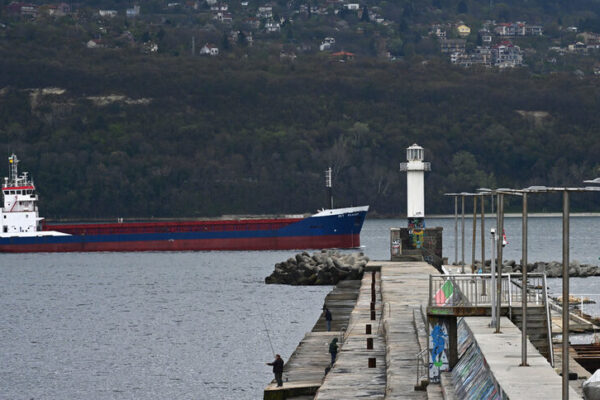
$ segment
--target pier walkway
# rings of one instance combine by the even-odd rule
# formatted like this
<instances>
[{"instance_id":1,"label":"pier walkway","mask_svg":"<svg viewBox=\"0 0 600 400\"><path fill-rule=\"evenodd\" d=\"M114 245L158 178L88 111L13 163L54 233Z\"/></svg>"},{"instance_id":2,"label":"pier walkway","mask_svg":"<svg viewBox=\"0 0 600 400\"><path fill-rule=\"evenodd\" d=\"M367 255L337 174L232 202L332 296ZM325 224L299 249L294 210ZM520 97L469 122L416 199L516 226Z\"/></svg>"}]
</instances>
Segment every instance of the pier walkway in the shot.
<instances>
[{"instance_id":1,"label":"pier walkway","mask_svg":"<svg viewBox=\"0 0 600 400\"><path fill-rule=\"evenodd\" d=\"M465 321L472 332L474 337L498 384L511 400L529 400L533 398L558 400L562 398L562 379L553 369L546 360L528 340L528 367L520 367L521 349L521 331L506 317L501 317L501 333L497 334L488 326L490 318L474 317L465 317ZM581 397L573 388L569 388L569 399L581 399Z\"/></svg>"},{"instance_id":2,"label":"pier walkway","mask_svg":"<svg viewBox=\"0 0 600 400\"><path fill-rule=\"evenodd\" d=\"M367 266L363 279L350 284L340 283L326 299L326 304L338 320L332 332L326 332L322 315L312 331L308 333L285 365L283 389L271 384L265 389L265 399L316 399L321 400L342 399L458 399L461 392L470 388L461 385L458 366L453 373L441 373L441 385L432 383L425 387L417 377L417 353L427 350L429 337L425 325L431 275L440 275L436 269L424 262L371 261ZM528 355L529 367L520 367L521 347L521 332L506 316L501 319L502 333L497 334L489 327L490 317L466 316L462 320L474 343L469 354L478 354L484 365L489 365L486 380L495 382L512 400L537 398L561 399L562 379L535 347L528 341ZM335 364L325 373L330 364L329 343L334 336L340 338L340 347ZM571 387L569 391L569 399L581 399L580 394ZM572 381L570 385L581 386L580 382Z\"/></svg>"},{"instance_id":3,"label":"pier walkway","mask_svg":"<svg viewBox=\"0 0 600 400\"><path fill-rule=\"evenodd\" d=\"M384 399L386 378L385 373L385 344L380 323L380 316L382 311L380 294L379 273L367 271L364 275L356 305L351 313L349 327L344 337L344 341L338 353L336 362L325 378L322 385L315 396L315 400L337 400L361 398L362 399ZM375 277L375 319L371 320L371 303L372 297L371 290L373 273ZM373 339L372 349L367 349L367 338ZM367 325L371 326L371 333L367 334Z\"/></svg>"},{"instance_id":4,"label":"pier walkway","mask_svg":"<svg viewBox=\"0 0 600 400\"><path fill-rule=\"evenodd\" d=\"M382 300L387 309L383 316L386 341L387 378L386 393L386 399L428 399L427 392L414 390L416 379L416 354L422 350L415 328L414 313L421 313L421 305L427 305L429 274L439 274L436 269L424 262L382 262L372 262L368 264L381 266ZM425 347L427 338L421 338Z\"/></svg>"},{"instance_id":5,"label":"pier walkway","mask_svg":"<svg viewBox=\"0 0 600 400\"><path fill-rule=\"evenodd\" d=\"M357 280L339 282L326 297L324 304L331 311L333 318L331 332L327 332L324 313L322 313L311 331L306 334L285 364L283 376L284 383L283 387L277 387L273 380L264 390L264 399L312 399L322 383L326 368L330 365L330 356L328 352L329 344L334 337L341 339L347 328L350 315L356 304L361 281Z\"/></svg>"}]
</instances>

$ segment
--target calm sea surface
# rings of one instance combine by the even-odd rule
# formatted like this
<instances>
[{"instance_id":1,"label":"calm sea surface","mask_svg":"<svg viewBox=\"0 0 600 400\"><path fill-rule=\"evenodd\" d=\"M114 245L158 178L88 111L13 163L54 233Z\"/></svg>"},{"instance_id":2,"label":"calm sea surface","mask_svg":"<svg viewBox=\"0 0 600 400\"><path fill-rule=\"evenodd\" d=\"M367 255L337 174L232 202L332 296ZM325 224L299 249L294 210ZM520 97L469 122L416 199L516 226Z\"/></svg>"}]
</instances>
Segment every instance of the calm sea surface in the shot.
<instances>
[{"instance_id":1,"label":"calm sea surface","mask_svg":"<svg viewBox=\"0 0 600 400\"><path fill-rule=\"evenodd\" d=\"M0 399L261 399L264 386L273 378L269 368L264 363L273 360L268 333L275 351L287 359L306 332L310 330L318 317L325 296L332 287L296 287L264 284L264 278L271 273L275 263L294 255L294 251L266 252L97 253L0 255ZM561 218L530 218L529 260L561 260ZM600 217L575 218L571 219L571 259L597 264L599 255ZM372 259L389 259L389 227L405 226L405 220L375 220L366 222L361 235L365 253ZM520 219L508 218L505 223L509 244L505 249L505 258L518 260L520 256ZM444 226L444 253L454 261L454 219L428 219L428 226ZM600 293L599 278L571 279L572 293ZM471 220L467 218L465 238L470 244ZM466 245L465 260L470 263L471 247ZM486 221L488 233L492 223L491 219ZM550 284L560 288L560 279Z\"/></svg>"}]
</instances>

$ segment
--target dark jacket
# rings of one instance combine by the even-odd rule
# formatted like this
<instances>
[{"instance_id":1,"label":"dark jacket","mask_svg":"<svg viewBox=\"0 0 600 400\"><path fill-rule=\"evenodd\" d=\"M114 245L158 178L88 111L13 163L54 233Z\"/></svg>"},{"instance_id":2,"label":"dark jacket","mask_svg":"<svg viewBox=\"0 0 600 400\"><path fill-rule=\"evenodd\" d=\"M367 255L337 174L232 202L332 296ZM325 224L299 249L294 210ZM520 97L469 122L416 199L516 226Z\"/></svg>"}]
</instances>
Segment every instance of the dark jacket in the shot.
<instances>
[{"instance_id":1,"label":"dark jacket","mask_svg":"<svg viewBox=\"0 0 600 400\"><path fill-rule=\"evenodd\" d=\"M326 321L332 321L332 316L331 312L327 309L325 312L325 317Z\"/></svg>"},{"instance_id":2,"label":"dark jacket","mask_svg":"<svg viewBox=\"0 0 600 400\"><path fill-rule=\"evenodd\" d=\"M273 366L273 373L282 373L283 371L284 364L283 359L279 358L273 362L267 364Z\"/></svg>"},{"instance_id":3,"label":"dark jacket","mask_svg":"<svg viewBox=\"0 0 600 400\"><path fill-rule=\"evenodd\" d=\"M337 338L334 338L331 342L329 346L329 353L333 354L338 352Z\"/></svg>"}]
</instances>

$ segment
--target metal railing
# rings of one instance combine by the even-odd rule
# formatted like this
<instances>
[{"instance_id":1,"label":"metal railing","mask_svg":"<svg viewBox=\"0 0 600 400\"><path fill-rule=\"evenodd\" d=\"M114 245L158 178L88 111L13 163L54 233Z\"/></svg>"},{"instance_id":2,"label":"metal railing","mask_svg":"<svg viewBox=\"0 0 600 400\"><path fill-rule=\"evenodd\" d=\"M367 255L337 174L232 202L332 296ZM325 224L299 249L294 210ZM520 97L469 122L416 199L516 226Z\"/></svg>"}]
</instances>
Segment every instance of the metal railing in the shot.
<instances>
[{"instance_id":1,"label":"metal railing","mask_svg":"<svg viewBox=\"0 0 600 400\"><path fill-rule=\"evenodd\" d=\"M428 354L428 349L426 348L421 351L416 355L417 369L416 383L415 387L421 387L421 382L425 379L429 380L429 370L428 363L429 365Z\"/></svg>"},{"instance_id":2,"label":"metal railing","mask_svg":"<svg viewBox=\"0 0 600 400\"><path fill-rule=\"evenodd\" d=\"M549 351L550 361L551 366L554 367L554 352L552 338L552 331L551 320L550 305L548 300L547 287L546 276L547 275L543 274L543 294L545 301L546 320L547 326L547 331Z\"/></svg>"},{"instance_id":3,"label":"metal railing","mask_svg":"<svg viewBox=\"0 0 600 400\"><path fill-rule=\"evenodd\" d=\"M492 274L455 274L451 275L429 275L429 293L428 306L433 307L491 307L491 291L497 291L496 287L491 287ZM554 352L552 342L551 320L550 307L557 306L548 300L546 274L542 273L527 273L527 289L526 293L528 305L533 305L543 306L545 310L550 363L554 366ZM500 302L502 306L508 306L509 315L512 319L512 308L522 304L522 274L518 273L502 274Z\"/></svg>"},{"instance_id":4,"label":"metal railing","mask_svg":"<svg viewBox=\"0 0 600 400\"><path fill-rule=\"evenodd\" d=\"M457 274L453 275L429 275L429 293L428 306L433 307L482 307L491 306L491 292L497 289L491 287L492 274ZM522 274L502 274L500 302L504 306L511 306L521 302ZM527 304L545 305L546 301L545 287L545 273L528 273L527 286Z\"/></svg>"}]
</instances>

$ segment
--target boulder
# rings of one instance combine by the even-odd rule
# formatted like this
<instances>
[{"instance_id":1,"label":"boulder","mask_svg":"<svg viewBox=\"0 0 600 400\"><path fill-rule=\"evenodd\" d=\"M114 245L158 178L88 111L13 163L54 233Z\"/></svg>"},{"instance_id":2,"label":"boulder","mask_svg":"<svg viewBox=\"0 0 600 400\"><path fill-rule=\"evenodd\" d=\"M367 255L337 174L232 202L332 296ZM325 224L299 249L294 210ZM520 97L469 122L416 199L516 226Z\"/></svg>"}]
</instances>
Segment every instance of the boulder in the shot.
<instances>
[{"instance_id":1,"label":"boulder","mask_svg":"<svg viewBox=\"0 0 600 400\"><path fill-rule=\"evenodd\" d=\"M360 279L364 272L364 268L369 260L363 253L346 254L342 254L338 251L332 251L324 250L311 256L305 252L300 253L284 262L276 263L273 273L264 279L266 283L301 285L335 285L339 280L352 279Z\"/></svg>"}]
</instances>

